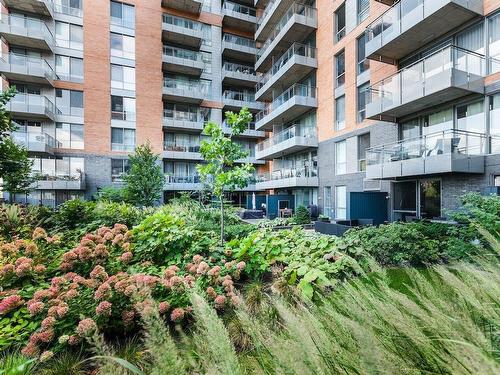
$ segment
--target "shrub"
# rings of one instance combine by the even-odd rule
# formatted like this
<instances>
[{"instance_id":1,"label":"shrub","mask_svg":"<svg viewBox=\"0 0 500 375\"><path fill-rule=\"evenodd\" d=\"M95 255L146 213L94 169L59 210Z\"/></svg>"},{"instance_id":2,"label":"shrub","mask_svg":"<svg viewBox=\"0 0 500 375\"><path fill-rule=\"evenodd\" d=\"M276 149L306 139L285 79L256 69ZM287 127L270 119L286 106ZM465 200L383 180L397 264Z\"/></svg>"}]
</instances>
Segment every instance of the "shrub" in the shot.
<instances>
[{"instance_id":1,"label":"shrub","mask_svg":"<svg viewBox=\"0 0 500 375\"><path fill-rule=\"evenodd\" d=\"M305 206L299 206L296 210L296 212L293 218L294 223L299 225L310 224L311 222L311 218L310 214L308 210Z\"/></svg>"},{"instance_id":2,"label":"shrub","mask_svg":"<svg viewBox=\"0 0 500 375\"><path fill-rule=\"evenodd\" d=\"M106 186L101 189L97 192L95 196L96 200L101 201L113 202L118 203L127 202L126 189L123 187Z\"/></svg>"}]
</instances>

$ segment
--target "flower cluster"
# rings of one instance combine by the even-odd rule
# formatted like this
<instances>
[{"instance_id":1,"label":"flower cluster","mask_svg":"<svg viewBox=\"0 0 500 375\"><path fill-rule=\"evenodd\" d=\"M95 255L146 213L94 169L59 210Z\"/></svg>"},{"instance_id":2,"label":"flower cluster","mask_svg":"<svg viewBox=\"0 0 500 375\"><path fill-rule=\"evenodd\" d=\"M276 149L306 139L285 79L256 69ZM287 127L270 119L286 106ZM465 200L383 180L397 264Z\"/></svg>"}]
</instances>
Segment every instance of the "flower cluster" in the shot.
<instances>
[{"instance_id":1,"label":"flower cluster","mask_svg":"<svg viewBox=\"0 0 500 375\"><path fill-rule=\"evenodd\" d=\"M6 297L0 301L0 315L3 315L8 313L20 306L24 302L21 296L15 294Z\"/></svg>"}]
</instances>

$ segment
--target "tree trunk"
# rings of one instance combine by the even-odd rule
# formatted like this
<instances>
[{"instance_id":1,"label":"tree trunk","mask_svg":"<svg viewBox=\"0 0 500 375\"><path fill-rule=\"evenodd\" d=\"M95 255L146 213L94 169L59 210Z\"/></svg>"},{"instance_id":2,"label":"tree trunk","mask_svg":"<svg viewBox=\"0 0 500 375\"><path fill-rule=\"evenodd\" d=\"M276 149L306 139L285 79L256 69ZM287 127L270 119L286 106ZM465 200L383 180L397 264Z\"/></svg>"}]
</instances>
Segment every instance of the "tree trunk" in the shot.
<instances>
[{"instance_id":1,"label":"tree trunk","mask_svg":"<svg viewBox=\"0 0 500 375\"><path fill-rule=\"evenodd\" d=\"M222 194L220 198L221 210L221 247L224 247L224 195Z\"/></svg>"}]
</instances>

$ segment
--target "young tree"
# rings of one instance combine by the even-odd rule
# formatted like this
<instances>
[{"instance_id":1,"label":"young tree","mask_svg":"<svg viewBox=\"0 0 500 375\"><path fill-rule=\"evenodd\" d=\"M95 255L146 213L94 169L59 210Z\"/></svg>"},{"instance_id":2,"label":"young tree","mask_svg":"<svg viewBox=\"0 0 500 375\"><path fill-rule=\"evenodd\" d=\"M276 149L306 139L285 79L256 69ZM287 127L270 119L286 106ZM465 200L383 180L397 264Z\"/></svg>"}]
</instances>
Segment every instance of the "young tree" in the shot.
<instances>
[{"instance_id":1,"label":"young tree","mask_svg":"<svg viewBox=\"0 0 500 375\"><path fill-rule=\"evenodd\" d=\"M124 180L126 184L125 189L125 193L129 201L139 206L153 206L161 197L163 190L165 181L165 177L159 162L159 156L153 152L149 143L136 147L135 153L129 156L130 171L124 175Z\"/></svg>"},{"instance_id":2,"label":"young tree","mask_svg":"<svg viewBox=\"0 0 500 375\"><path fill-rule=\"evenodd\" d=\"M16 93L15 87L10 87L9 89L0 93L0 178L3 182L2 189L11 193L25 193L29 191L34 179L31 174L32 161L29 160L27 149L15 143L10 136L11 132L16 130L17 126L11 121L11 117L6 109L6 105Z\"/></svg>"},{"instance_id":3,"label":"young tree","mask_svg":"<svg viewBox=\"0 0 500 375\"><path fill-rule=\"evenodd\" d=\"M241 134L246 130L248 125L252 121L252 116L247 108L243 108L238 114L231 112L226 112L226 123L231 131L227 136L220 125L213 122L209 122L205 125L204 134L210 137L210 140L206 140L201 143L200 151L206 163L198 165L197 167L201 180L209 186L213 195L218 198L220 203L221 215L221 246L224 246L224 193L233 191L237 188L243 188L247 186L255 169L252 164L236 165L235 161L247 157L248 153L238 144L233 142L232 138Z\"/></svg>"}]
</instances>

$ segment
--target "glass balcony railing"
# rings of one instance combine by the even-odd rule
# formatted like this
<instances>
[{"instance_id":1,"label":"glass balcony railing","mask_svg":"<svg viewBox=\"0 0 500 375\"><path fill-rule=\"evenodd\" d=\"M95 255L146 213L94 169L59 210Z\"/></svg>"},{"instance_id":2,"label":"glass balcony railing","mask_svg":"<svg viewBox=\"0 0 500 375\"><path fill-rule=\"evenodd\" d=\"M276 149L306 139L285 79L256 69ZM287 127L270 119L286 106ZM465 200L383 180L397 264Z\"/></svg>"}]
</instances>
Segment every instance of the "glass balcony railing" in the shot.
<instances>
[{"instance_id":1,"label":"glass balcony railing","mask_svg":"<svg viewBox=\"0 0 500 375\"><path fill-rule=\"evenodd\" d=\"M164 44L163 49L163 55L166 56L174 57L193 61L203 62L202 54L199 52L194 51L186 49L176 47L166 46Z\"/></svg>"},{"instance_id":2,"label":"glass balcony railing","mask_svg":"<svg viewBox=\"0 0 500 375\"><path fill-rule=\"evenodd\" d=\"M383 46L388 42L393 40L402 33L410 29L418 23L445 5L446 2L441 0L402 0L397 2L377 19L367 27L368 43L376 40L377 46ZM459 5L469 9L474 9L481 8L482 4L482 0L461 0Z\"/></svg>"},{"instance_id":3,"label":"glass balcony railing","mask_svg":"<svg viewBox=\"0 0 500 375\"><path fill-rule=\"evenodd\" d=\"M249 131L255 131L255 122L252 122L248 123L246 130ZM224 120L222 124L224 131L229 132L229 127L226 123L226 120Z\"/></svg>"},{"instance_id":4,"label":"glass balcony railing","mask_svg":"<svg viewBox=\"0 0 500 375\"><path fill-rule=\"evenodd\" d=\"M83 10L79 7L75 7L68 5L62 4L61 1L56 1L54 5L54 12L72 16L79 17L81 18L83 15Z\"/></svg>"},{"instance_id":5,"label":"glass balcony railing","mask_svg":"<svg viewBox=\"0 0 500 375\"><path fill-rule=\"evenodd\" d=\"M256 47L255 42L254 40L247 38L238 36L231 34L225 33L223 37L224 42L232 44L243 47L254 48Z\"/></svg>"},{"instance_id":6,"label":"glass balcony railing","mask_svg":"<svg viewBox=\"0 0 500 375\"><path fill-rule=\"evenodd\" d=\"M427 158L439 155L447 155L451 154L458 155L486 155L488 146L488 138L485 134L451 129L440 132L433 133L426 135L368 149L366 153L367 163L368 167L376 165L380 165L407 160Z\"/></svg>"},{"instance_id":7,"label":"glass balcony railing","mask_svg":"<svg viewBox=\"0 0 500 375\"><path fill-rule=\"evenodd\" d=\"M211 87L211 81L189 81L174 79L170 79L164 78L163 87L167 89L174 89L197 93L197 95L209 95Z\"/></svg>"},{"instance_id":8,"label":"glass balcony railing","mask_svg":"<svg viewBox=\"0 0 500 375\"><path fill-rule=\"evenodd\" d=\"M42 95L19 93L17 93L11 100L8 104L9 109L13 112L21 112L39 114L42 112L51 117L55 115L55 107L52 101L51 101L46 97Z\"/></svg>"},{"instance_id":9,"label":"glass balcony railing","mask_svg":"<svg viewBox=\"0 0 500 375\"><path fill-rule=\"evenodd\" d=\"M175 16L168 14L163 14L163 23L169 24L175 26L191 30L200 31L202 31L202 24L199 22L180 17Z\"/></svg>"},{"instance_id":10,"label":"glass balcony railing","mask_svg":"<svg viewBox=\"0 0 500 375\"><path fill-rule=\"evenodd\" d=\"M226 90L223 93L223 99L239 101L255 102L255 94L251 92L242 91Z\"/></svg>"},{"instance_id":11,"label":"glass balcony railing","mask_svg":"<svg viewBox=\"0 0 500 375\"><path fill-rule=\"evenodd\" d=\"M49 29L47 25L42 20L31 18L27 18L22 16L12 15L14 14L8 15L2 14L0 22L8 32L13 34L25 36L27 37L44 39L48 45L53 46L55 42L54 37L52 33Z\"/></svg>"},{"instance_id":12,"label":"glass balcony railing","mask_svg":"<svg viewBox=\"0 0 500 375\"><path fill-rule=\"evenodd\" d=\"M223 11L238 13L244 15L254 17L256 17L256 9L254 8L239 4L228 1L224 1L223 6Z\"/></svg>"},{"instance_id":13,"label":"glass balcony railing","mask_svg":"<svg viewBox=\"0 0 500 375\"><path fill-rule=\"evenodd\" d=\"M317 88L312 86L296 83L286 90L281 94L271 103L262 111L258 112L256 116L256 122L260 121L266 116L270 114L282 105L290 100L295 97L316 98L317 96Z\"/></svg>"},{"instance_id":14,"label":"glass balcony railing","mask_svg":"<svg viewBox=\"0 0 500 375\"><path fill-rule=\"evenodd\" d=\"M297 169L291 168L286 168L278 170L272 171L271 173L267 173L261 174L257 176L257 182L264 182L276 180L281 180L291 178L312 178L318 176L317 169L313 168L309 168L304 168Z\"/></svg>"},{"instance_id":15,"label":"glass balcony railing","mask_svg":"<svg viewBox=\"0 0 500 375\"><path fill-rule=\"evenodd\" d=\"M284 28L288 22L292 17L296 15L300 15L308 18L317 19L317 9L307 5L298 3L293 3L277 24L269 37L266 41L257 52L257 57L260 58L267 50L272 43Z\"/></svg>"},{"instance_id":16,"label":"glass balcony railing","mask_svg":"<svg viewBox=\"0 0 500 375\"><path fill-rule=\"evenodd\" d=\"M201 112L195 113L197 112L191 112L179 111L168 109L164 109L164 111L163 115L165 119L170 120L179 121L194 122L201 123L205 122L205 116Z\"/></svg>"},{"instance_id":17,"label":"glass balcony railing","mask_svg":"<svg viewBox=\"0 0 500 375\"><path fill-rule=\"evenodd\" d=\"M269 138L264 141L257 144L257 150L260 152L293 138L314 139L317 137L316 132L314 128L305 128L298 125L294 125L276 134Z\"/></svg>"},{"instance_id":18,"label":"glass balcony railing","mask_svg":"<svg viewBox=\"0 0 500 375\"><path fill-rule=\"evenodd\" d=\"M178 152L182 152L199 153L201 145L199 144L188 144L169 141L165 141L164 144L164 151Z\"/></svg>"},{"instance_id":19,"label":"glass balcony railing","mask_svg":"<svg viewBox=\"0 0 500 375\"><path fill-rule=\"evenodd\" d=\"M166 176L165 174L167 184L196 184L201 183L201 179L198 175L184 176L178 176L166 174Z\"/></svg>"},{"instance_id":20,"label":"glass balcony railing","mask_svg":"<svg viewBox=\"0 0 500 375\"><path fill-rule=\"evenodd\" d=\"M459 80L462 87L470 86L481 81L486 72L485 56L454 46L449 46L432 54L405 68L393 75L373 85L366 90L367 100L367 114L374 115L382 113L386 110L397 107L450 87L455 72L462 73Z\"/></svg>"},{"instance_id":21,"label":"glass balcony railing","mask_svg":"<svg viewBox=\"0 0 500 375\"><path fill-rule=\"evenodd\" d=\"M56 79L57 76L52 68L45 59L41 58L34 57L13 53L1 55L0 62L2 65L7 63L10 67L10 71L17 73L22 74L37 76L45 76L47 79L52 80Z\"/></svg>"},{"instance_id":22,"label":"glass balcony railing","mask_svg":"<svg viewBox=\"0 0 500 375\"><path fill-rule=\"evenodd\" d=\"M273 76L280 72L283 66L290 60L295 56L300 56L315 59L317 49L310 46L295 42L272 66L270 70L265 74L261 78L259 82L256 86L256 91L263 87Z\"/></svg>"},{"instance_id":23,"label":"glass balcony railing","mask_svg":"<svg viewBox=\"0 0 500 375\"><path fill-rule=\"evenodd\" d=\"M56 148L60 146L60 142L57 142L55 138L43 132L25 132L15 131L11 133L12 140L18 144L24 146L29 150L37 148L39 145L43 145L47 146L51 148Z\"/></svg>"},{"instance_id":24,"label":"glass balcony railing","mask_svg":"<svg viewBox=\"0 0 500 375\"><path fill-rule=\"evenodd\" d=\"M223 66L223 70L227 72L239 73L243 74L256 76L256 74L255 69L251 66L228 62L224 62Z\"/></svg>"},{"instance_id":25,"label":"glass balcony railing","mask_svg":"<svg viewBox=\"0 0 500 375\"><path fill-rule=\"evenodd\" d=\"M127 121L132 121L132 122L136 121L136 112L134 111L111 111L111 116L112 120Z\"/></svg>"}]
</instances>

